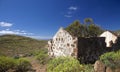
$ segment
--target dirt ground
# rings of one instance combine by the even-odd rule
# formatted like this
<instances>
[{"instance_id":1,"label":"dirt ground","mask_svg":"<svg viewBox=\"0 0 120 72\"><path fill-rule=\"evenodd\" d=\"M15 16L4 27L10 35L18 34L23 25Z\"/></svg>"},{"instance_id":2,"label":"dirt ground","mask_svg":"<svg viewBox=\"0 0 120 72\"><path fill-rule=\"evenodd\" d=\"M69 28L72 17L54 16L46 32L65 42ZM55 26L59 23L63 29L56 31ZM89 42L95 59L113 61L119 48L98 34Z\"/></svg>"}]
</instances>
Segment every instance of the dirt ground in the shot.
<instances>
[{"instance_id":1,"label":"dirt ground","mask_svg":"<svg viewBox=\"0 0 120 72\"><path fill-rule=\"evenodd\" d=\"M46 65L40 65L38 61L39 60L37 60L33 57L27 57L27 58L30 62L32 66L32 69L36 70L34 71L37 72L46 72Z\"/></svg>"}]
</instances>

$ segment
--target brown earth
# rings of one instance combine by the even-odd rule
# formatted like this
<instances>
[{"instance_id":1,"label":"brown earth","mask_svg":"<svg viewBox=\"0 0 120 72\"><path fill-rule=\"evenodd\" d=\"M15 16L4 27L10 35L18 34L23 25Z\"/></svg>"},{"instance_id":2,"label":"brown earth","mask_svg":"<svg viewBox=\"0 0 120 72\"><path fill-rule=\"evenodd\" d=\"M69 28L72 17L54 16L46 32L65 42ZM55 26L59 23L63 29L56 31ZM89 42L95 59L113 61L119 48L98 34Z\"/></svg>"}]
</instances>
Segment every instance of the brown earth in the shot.
<instances>
[{"instance_id":1,"label":"brown earth","mask_svg":"<svg viewBox=\"0 0 120 72\"><path fill-rule=\"evenodd\" d=\"M30 62L32 66L32 69L36 71L34 72L46 72L46 65L41 65L38 60L37 60L33 57L27 57L27 58Z\"/></svg>"}]
</instances>

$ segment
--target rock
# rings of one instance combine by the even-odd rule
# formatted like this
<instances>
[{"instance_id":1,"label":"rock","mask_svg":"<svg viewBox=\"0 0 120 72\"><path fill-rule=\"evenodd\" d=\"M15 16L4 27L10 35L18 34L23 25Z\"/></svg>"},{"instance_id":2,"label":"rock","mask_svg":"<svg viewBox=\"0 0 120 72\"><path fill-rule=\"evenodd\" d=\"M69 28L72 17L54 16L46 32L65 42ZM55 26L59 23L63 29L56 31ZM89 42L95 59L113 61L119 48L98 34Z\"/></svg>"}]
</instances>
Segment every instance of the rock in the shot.
<instances>
[{"instance_id":1,"label":"rock","mask_svg":"<svg viewBox=\"0 0 120 72\"><path fill-rule=\"evenodd\" d=\"M106 70L106 72L113 72L111 68L109 67L107 67Z\"/></svg>"},{"instance_id":2,"label":"rock","mask_svg":"<svg viewBox=\"0 0 120 72\"><path fill-rule=\"evenodd\" d=\"M5 72L15 72L15 70L11 69L8 70L8 71Z\"/></svg>"},{"instance_id":3,"label":"rock","mask_svg":"<svg viewBox=\"0 0 120 72\"><path fill-rule=\"evenodd\" d=\"M102 61L98 60L97 60L94 65L94 71L97 72L105 72L105 66Z\"/></svg>"},{"instance_id":4,"label":"rock","mask_svg":"<svg viewBox=\"0 0 120 72\"><path fill-rule=\"evenodd\" d=\"M106 70L106 72L120 72L120 68L117 68L113 69L109 67L107 67Z\"/></svg>"},{"instance_id":5,"label":"rock","mask_svg":"<svg viewBox=\"0 0 120 72\"><path fill-rule=\"evenodd\" d=\"M116 68L118 69L115 69L115 72L120 72L120 68Z\"/></svg>"}]
</instances>

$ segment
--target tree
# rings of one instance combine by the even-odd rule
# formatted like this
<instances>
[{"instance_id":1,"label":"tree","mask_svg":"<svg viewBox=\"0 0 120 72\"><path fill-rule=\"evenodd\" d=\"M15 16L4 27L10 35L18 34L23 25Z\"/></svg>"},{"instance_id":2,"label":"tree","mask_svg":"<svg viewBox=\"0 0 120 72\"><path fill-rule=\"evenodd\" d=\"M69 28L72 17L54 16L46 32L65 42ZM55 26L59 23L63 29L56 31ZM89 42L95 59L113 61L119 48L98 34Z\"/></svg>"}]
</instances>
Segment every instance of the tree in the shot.
<instances>
[{"instance_id":1,"label":"tree","mask_svg":"<svg viewBox=\"0 0 120 72\"><path fill-rule=\"evenodd\" d=\"M96 37L102 33L103 31L100 27L94 24L90 24L89 26L88 24L88 36L91 37Z\"/></svg>"},{"instance_id":2,"label":"tree","mask_svg":"<svg viewBox=\"0 0 120 72\"><path fill-rule=\"evenodd\" d=\"M94 24L94 22L92 18L85 18L84 20L84 24Z\"/></svg>"},{"instance_id":3,"label":"tree","mask_svg":"<svg viewBox=\"0 0 120 72\"><path fill-rule=\"evenodd\" d=\"M84 20L85 24L81 24L78 20L75 21L67 27L65 28L68 32L74 36L79 37L96 37L102 33L104 31L101 29L102 28L94 24L94 23L92 18L87 18L85 19ZM88 23L89 23L89 24L88 25Z\"/></svg>"},{"instance_id":4,"label":"tree","mask_svg":"<svg viewBox=\"0 0 120 72\"><path fill-rule=\"evenodd\" d=\"M88 37L96 37L102 33L103 31L100 27L95 24L94 23L93 19L91 18L85 18L84 20L84 24L88 25L87 26L87 32L88 30L87 34L88 32Z\"/></svg>"},{"instance_id":5,"label":"tree","mask_svg":"<svg viewBox=\"0 0 120 72\"><path fill-rule=\"evenodd\" d=\"M68 32L74 36L80 37L81 35L82 37L82 33L79 31L82 31L83 28L78 20L75 21L67 27L65 28Z\"/></svg>"}]
</instances>

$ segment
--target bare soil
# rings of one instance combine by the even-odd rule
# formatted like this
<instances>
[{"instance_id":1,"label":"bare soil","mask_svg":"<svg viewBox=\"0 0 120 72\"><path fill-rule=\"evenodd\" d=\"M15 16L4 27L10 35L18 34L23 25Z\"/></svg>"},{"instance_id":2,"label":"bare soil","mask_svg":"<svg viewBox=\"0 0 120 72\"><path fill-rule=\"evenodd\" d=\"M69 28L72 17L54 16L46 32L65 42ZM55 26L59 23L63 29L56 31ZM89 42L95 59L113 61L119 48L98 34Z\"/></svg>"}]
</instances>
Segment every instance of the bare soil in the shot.
<instances>
[{"instance_id":1,"label":"bare soil","mask_svg":"<svg viewBox=\"0 0 120 72\"><path fill-rule=\"evenodd\" d=\"M38 60L37 60L33 57L27 57L27 58L30 62L32 66L32 69L36 70L34 71L37 72L46 72L46 65L41 65Z\"/></svg>"}]
</instances>

